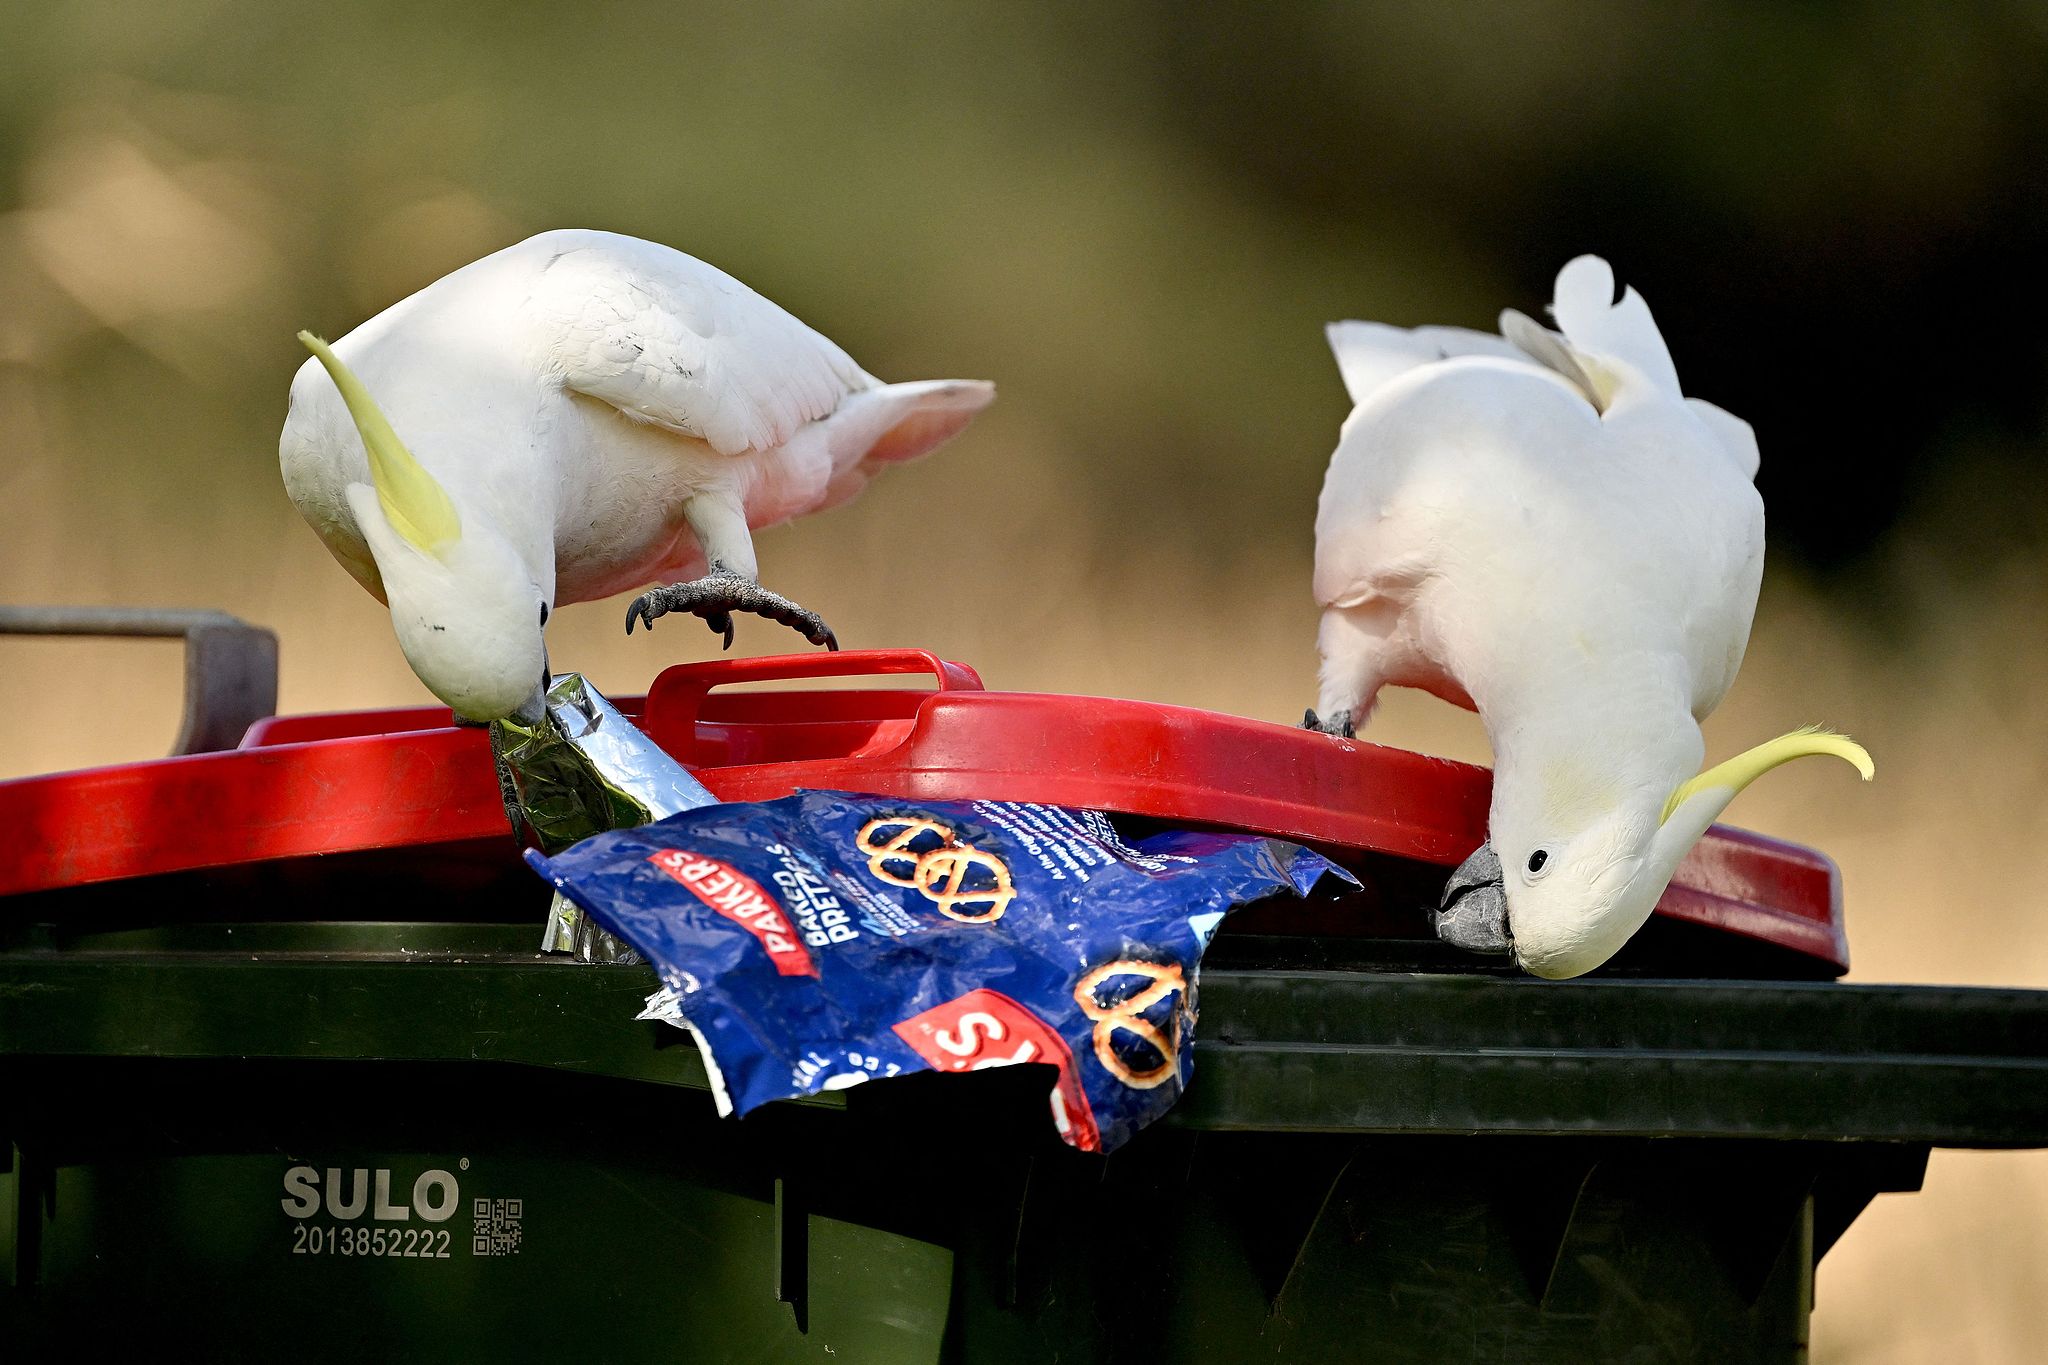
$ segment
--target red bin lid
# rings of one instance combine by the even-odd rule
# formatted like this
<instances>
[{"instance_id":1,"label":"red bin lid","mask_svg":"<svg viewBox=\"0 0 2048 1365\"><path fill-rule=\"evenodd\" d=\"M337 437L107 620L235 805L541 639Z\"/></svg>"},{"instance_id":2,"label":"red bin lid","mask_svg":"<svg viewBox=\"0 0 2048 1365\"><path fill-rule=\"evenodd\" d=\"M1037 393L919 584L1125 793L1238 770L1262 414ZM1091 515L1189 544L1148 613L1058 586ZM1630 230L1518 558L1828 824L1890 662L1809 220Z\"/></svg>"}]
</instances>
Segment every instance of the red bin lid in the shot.
<instances>
[{"instance_id":1,"label":"red bin lid","mask_svg":"<svg viewBox=\"0 0 2048 1365\"><path fill-rule=\"evenodd\" d=\"M711 660L669 668L645 697L613 700L724 800L769 800L801 787L858 791L917 799L992 799L1052 803L1258 832L1312 844L1336 856L1375 854L1449 867L1484 840L1491 776L1485 769L1262 721L1164 704L1096 697L986 691L974 670L917 649ZM267 718L250 729L240 749L0 782L0 825L14 846L0 865L0 895L269 860L487 838L507 830L484 733L452 727L445 707ZM1717 825L1683 862L1657 914L1772 944L1845 969L1838 870L1818 851ZM740 683L919 673L937 679L937 688L713 692Z\"/></svg>"}]
</instances>

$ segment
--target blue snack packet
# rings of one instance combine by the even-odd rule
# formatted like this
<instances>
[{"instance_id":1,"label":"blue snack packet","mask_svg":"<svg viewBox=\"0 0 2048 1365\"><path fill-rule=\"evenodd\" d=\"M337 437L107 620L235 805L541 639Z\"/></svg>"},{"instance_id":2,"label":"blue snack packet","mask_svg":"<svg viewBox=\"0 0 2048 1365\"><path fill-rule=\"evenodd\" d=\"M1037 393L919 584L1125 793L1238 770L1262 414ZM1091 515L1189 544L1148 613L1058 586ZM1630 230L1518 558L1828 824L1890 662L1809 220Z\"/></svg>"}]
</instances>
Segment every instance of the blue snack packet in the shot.
<instances>
[{"instance_id":1,"label":"blue snack packet","mask_svg":"<svg viewBox=\"0 0 2048 1365\"><path fill-rule=\"evenodd\" d=\"M803 790L776 802L716 805L592 837L551 857L529 850L531 865L605 928L650 960L700 1043L724 1107L743 1113L767 1102L925 1069L955 1072L1042 1062L1058 1069L1050 1106L1062 1139L1080 1149L1111 1151L1171 1106L1192 1077L1197 965L1216 927L1232 908L1282 888L1303 894L1334 864L1305 848L1253 835L1174 830L1127 843L1099 812L993 801L932 802Z\"/></svg>"}]
</instances>

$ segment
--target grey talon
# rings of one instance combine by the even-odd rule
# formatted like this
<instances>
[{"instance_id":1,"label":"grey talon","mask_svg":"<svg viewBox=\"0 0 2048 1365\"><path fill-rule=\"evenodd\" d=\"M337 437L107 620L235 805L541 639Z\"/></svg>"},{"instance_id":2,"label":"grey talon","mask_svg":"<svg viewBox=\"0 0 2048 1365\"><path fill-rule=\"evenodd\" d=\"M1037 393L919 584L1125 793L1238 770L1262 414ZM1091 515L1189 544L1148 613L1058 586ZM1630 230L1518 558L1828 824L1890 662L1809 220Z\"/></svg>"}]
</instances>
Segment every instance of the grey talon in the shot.
<instances>
[{"instance_id":1,"label":"grey talon","mask_svg":"<svg viewBox=\"0 0 2048 1365\"><path fill-rule=\"evenodd\" d=\"M1304 713L1303 728L1337 737L1349 739L1354 737L1355 731L1351 710L1334 712L1325 720L1312 708L1308 708Z\"/></svg>"},{"instance_id":2,"label":"grey talon","mask_svg":"<svg viewBox=\"0 0 2048 1365\"><path fill-rule=\"evenodd\" d=\"M715 566L709 574L697 580L653 589L636 599L628 614L628 634L636 618L651 627L655 618L674 612L688 612L699 616L714 633L722 634L727 649L734 640L733 612L756 614L790 627L815 644L837 639L819 616L788 599L761 587L756 581L731 570Z\"/></svg>"}]
</instances>

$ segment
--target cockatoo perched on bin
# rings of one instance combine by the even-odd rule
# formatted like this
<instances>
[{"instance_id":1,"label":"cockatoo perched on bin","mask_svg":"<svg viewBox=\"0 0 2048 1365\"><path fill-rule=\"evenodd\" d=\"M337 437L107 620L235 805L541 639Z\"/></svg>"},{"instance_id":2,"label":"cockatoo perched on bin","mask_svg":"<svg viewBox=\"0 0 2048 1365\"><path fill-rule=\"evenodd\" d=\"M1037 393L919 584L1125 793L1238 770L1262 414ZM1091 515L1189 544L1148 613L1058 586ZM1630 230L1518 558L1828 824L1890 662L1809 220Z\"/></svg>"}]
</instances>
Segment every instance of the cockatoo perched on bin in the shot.
<instances>
[{"instance_id":1,"label":"cockatoo perched on bin","mask_svg":"<svg viewBox=\"0 0 2048 1365\"><path fill-rule=\"evenodd\" d=\"M722 271L665 246L609 233L566 229L542 234L465 266L327 344L301 333L313 356L296 373L279 452L288 494L337 559L390 609L399 644L418 677L464 721L539 717L547 669L542 630L553 607L607 596L654 579L694 579L647 591L629 606L626 630L673 610L696 613L731 644L731 612L760 613L836 649L835 636L818 615L760 586L750 531L849 500L886 464L924 455L966 426L994 395L980 380L881 384L826 338Z\"/></svg>"},{"instance_id":2,"label":"cockatoo perched on bin","mask_svg":"<svg viewBox=\"0 0 2048 1365\"><path fill-rule=\"evenodd\" d=\"M1846 737L1810 730L1784 736L1697 775L1705 750L1699 726L1733 683L1751 627L1764 557L1763 505L1753 484L1759 452L1749 424L1682 392L1671 357L1644 301L1632 288L1617 303L1609 264L1586 255L1559 272L1551 310L1561 335L1510 309L1498 337L1455 328L1336 323L1328 331L1354 409L1344 426L1318 503L1314 592L1320 607L1320 700L1307 725L1347 736L1367 717L1383 684L1417 687L1480 713L1496 759L1487 842L1451 876L1436 923L1440 937L1476 952L1510 953L1529 972L1559 979L1604 963L1648 918L1682 858L1741 789L1771 767L1803 754L1835 754L1872 776L1870 757Z\"/></svg>"}]
</instances>

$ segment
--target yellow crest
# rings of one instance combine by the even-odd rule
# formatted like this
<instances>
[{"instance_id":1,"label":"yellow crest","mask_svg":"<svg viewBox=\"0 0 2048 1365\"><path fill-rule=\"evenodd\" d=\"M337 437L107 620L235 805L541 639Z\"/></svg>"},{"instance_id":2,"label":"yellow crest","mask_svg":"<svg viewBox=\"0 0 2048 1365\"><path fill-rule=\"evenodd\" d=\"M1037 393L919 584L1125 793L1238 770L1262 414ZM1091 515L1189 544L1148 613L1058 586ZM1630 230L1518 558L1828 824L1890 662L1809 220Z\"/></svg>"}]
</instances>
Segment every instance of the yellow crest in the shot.
<instances>
[{"instance_id":1,"label":"yellow crest","mask_svg":"<svg viewBox=\"0 0 2048 1365\"><path fill-rule=\"evenodd\" d=\"M1770 769L1796 758L1811 755L1832 755L1853 765L1866 782L1874 777L1874 763L1865 749L1848 738L1813 726L1778 737L1707 770L1679 786L1666 801L1660 820L1667 820L1687 799L1706 789L1724 789L1737 793Z\"/></svg>"},{"instance_id":2,"label":"yellow crest","mask_svg":"<svg viewBox=\"0 0 2048 1365\"><path fill-rule=\"evenodd\" d=\"M460 517L445 490L405 447L364 385L324 341L303 330L297 336L326 369L340 393L363 440L380 506L396 533L418 548L432 554L461 535Z\"/></svg>"}]
</instances>

